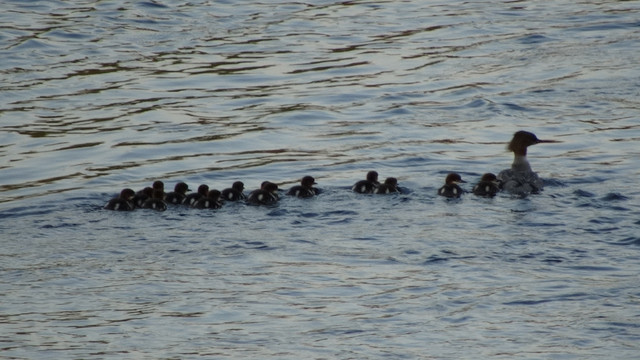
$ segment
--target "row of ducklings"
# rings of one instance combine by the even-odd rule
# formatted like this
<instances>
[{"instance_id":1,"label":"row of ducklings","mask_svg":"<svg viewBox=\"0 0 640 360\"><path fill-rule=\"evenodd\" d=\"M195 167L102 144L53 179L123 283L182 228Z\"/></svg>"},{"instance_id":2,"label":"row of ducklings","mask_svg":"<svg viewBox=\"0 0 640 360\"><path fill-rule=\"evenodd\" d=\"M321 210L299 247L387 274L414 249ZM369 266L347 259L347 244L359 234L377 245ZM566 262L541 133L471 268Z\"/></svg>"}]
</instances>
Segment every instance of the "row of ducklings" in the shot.
<instances>
[{"instance_id":1,"label":"row of ducklings","mask_svg":"<svg viewBox=\"0 0 640 360\"><path fill-rule=\"evenodd\" d=\"M365 180L358 181L352 188L353 192L362 193L389 194L389 193L400 192L396 178L390 177L386 179L384 183L379 183L378 178L378 173L375 171L369 171ZM500 183L495 174L491 173L485 173L477 184L473 188L472 192L476 195L484 197L494 197L501 189ZM466 183L458 173L449 173L445 179L445 183L442 187L438 189L438 195L449 198L459 198L465 191L457 184Z\"/></svg>"},{"instance_id":2,"label":"row of ducklings","mask_svg":"<svg viewBox=\"0 0 640 360\"><path fill-rule=\"evenodd\" d=\"M151 187L147 187L137 192L129 188L123 189L119 195L108 201L104 208L109 210L130 211L139 208L163 211L167 209L168 204L177 205L183 205L200 209L216 209L221 207L225 201L233 202L242 201L256 205L271 205L279 200L278 185L268 181L264 181L259 189L254 190L247 195L244 194L244 183L240 181L234 182L231 187L223 190L211 189L205 184L200 185L196 192L187 194L190 190L187 184L183 182L176 183L173 192L165 192L163 181L155 181ZM314 177L306 176L301 179L301 184L292 187L286 194L303 198L315 196L320 192L312 185L316 184Z\"/></svg>"},{"instance_id":3,"label":"row of ducklings","mask_svg":"<svg viewBox=\"0 0 640 360\"><path fill-rule=\"evenodd\" d=\"M123 189L119 195L108 201L104 208L108 210L129 211L139 208L152 209L162 211L167 209L168 204L177 205L183 205L200 209L216 209L221 207L225 201L233 202L242 201L255 205L268 205L276 203L279 199L277 184L267 181L263 182L259 188L244 196L244 183L240 181L234 182L231 187L223 190L209 189L209 185L201 184L195 192L187 194L190 190L187 184L183 182L176 183L173 192L165 192L163 181L155 181L151 187L147 187L137 192L129 188ZM378 180L378 174L375 170L367 173L366 179L356 182L352 187L353 192L367 194L380 194L401 193L397 179L389 176L382 184ZM321 191L313 186L317 184L312 176L304 176L299 184L292 187L287 191L286 195L304 198L316 196ZM450 198L460 197L465 191L457 184L465 182L458 173L451 173L446 176L445 185L438 190L438 195ZM486 173L473 189L473 193L480 196L493 197L499 190L499 184L494 174Z\"/></svg>"}]
</instances>

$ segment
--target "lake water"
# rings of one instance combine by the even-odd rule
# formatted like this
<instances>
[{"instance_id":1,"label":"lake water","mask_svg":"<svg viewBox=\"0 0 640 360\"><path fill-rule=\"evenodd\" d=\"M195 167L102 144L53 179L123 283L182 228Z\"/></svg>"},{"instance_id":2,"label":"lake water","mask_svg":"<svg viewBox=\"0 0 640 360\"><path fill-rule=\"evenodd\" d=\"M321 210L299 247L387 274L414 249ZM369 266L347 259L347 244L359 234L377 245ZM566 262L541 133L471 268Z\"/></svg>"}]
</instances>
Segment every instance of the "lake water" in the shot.
<instances>
[{"instance_id":1,"label":"lake water","mask_svg":"<svg viewBox=\"0 0 640 360\"><path fill-rule=\"evenodd\" d=\"M0 318L0 356L7 359L74 358L354 359L632 359L640 352L640 189L640 68L640 3L636 1L314 1L245 3L230 1L10 1L4 1L0 15ZM250 191L267 179L287 189L305 175L313 175L324 192L313 200L284 197L273 207L228 204L216 211L171 207L163 213L142 210L126 213L101 210L106 201L126 186L137 190L159 179L169 188L179 181L222 189L241 179ZM536 145L528 152L533 168L546 180L544 192L521 199L502 194L491 200L465 194L459 201L448 201L435 195L447 172L458 171L472 188L482 173L510 167L512 156L504 146L520 128L559 143ZM398 178L404 194L375 196L353 194L349 187L371 170Z\"/></svg>"}]
</instances>

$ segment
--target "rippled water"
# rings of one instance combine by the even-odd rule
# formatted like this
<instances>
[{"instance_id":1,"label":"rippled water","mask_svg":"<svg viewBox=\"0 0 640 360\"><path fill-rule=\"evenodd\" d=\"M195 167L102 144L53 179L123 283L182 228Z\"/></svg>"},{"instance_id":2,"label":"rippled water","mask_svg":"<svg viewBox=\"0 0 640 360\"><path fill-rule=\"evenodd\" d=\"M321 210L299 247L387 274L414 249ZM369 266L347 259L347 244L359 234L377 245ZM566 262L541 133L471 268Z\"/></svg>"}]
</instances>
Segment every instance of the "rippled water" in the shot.
<instances>
[{"instance_id":1,"label":"rippled water","mask_svg":"<svg viewBox=\"0 0 640 360\"><path fill-rule=\"evenodd\" d=\"M0 226L3 252L0 258L0 348L3 358L161 358L394 359L527 358L536 359L635 358L640 349L639 228L640 121L638 56L640 4L636 2L507 1L503 2L365 1L264 2L249 4L225 1L14 1L4 1L0 18ZM125 186L139 189L160 178L170 187L179 180L221 189L240 179L251 189L268 179L286 189L307 174L315 176L324 193L312 200L283 198L275 208L231 204L215 212L173 207L162 213L139 210L125 214L101 210L102 205ZM446 201L435 195L447 172L458 170L471 185L486 171L498 172L512 162L504 145L519 128L562 142L531 147L529 160L546 182L544 193L519 200L505 195L483 200L468 194L458 201ZM370 170L398 178L406 193L392 196L357 196L348 187Z\"/></svg>"}]
</instances>

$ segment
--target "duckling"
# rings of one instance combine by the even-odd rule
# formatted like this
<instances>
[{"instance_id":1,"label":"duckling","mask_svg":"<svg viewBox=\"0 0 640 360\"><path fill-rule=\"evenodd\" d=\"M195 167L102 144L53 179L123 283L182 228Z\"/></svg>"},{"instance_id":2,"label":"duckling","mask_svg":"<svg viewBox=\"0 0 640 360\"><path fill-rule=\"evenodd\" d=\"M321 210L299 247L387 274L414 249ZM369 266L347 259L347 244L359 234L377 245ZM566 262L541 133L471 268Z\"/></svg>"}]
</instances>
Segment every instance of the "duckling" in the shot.
<instances>
[{"instance_id":1,"label":"duckling","mask_svg":"<svg viewBox=\"0 0 640 360\"><path fill-rule=\"evenodd\" d=\"M103 208L108 210L123 211L129 211L134 210L135 206L133 199L135 195L135 191L129 188L125 188L120 192L119 196L115 197L108 201Z\"/></svg>"},{"instance_id":2,"label":"duckling","mask_svg":"<svg viewBox=\"0 0 640 360\"><path fill-rule=\"evenodd\" d=\"M256 190L252 191L247 198L247 202L250 204L259 205L269 205L274 204L278 201L279 197L277 193L278 189L277 184L267 181L266 181L261 184L261 188Z\"/></svg>"},{"instance_id":3,"label":"duckling","mask_svg":"<svg viewBox=\"0 0 640 360\"><path fill-rule=\"evenodd\" d=\"M231 188L227 188L222 191L221 195L221 199L225 201L237 201L247 199L243 192L244 190L244 183L240 181L237 181L232 184Z\"/></svg>"},{"instance_id":4,"label":"duckling","mask_svg":"<svg viewBox=\"0 0 640 360\"><path fill-rule=\"evenodd\" d=\"M316 184L314 177L310 176L304 176L301 180L301 184L291 187L287 193L287 195L294 196L302 198L312 197L318 194L318 190L312 186Z\"/></svg>"},{"instance_id":5,"label":"duckling","mask_svg":"<svg viewBox=\"0 0 640 360\"><path fill-rule=\"evenodd\" d=\"M392 177L385 178L385 182L375 189L374 193L376 194L380 194L399 193L398 182L396 178Z\"/></svg>"},{"instance_id":6,"label":"duckling","mask_svg":"<svg viewBox=\"0 0 640 360\"><path fill-rule=\"evenodd\" d=\"M367 175L365 180L361 180L355 183L352 188L353 192L366 194L373 193L380 184L378 180L378 173L375 171L368 171Z\"/></svg>"},{"instance_id":7,"label":"duckling","mask_svg":"<svg viewBox=\"0 0 640 360\"><path fill-rule=\"evenodd\" d=\"M475 195L485 197L494 197L500 190L499 183L495 174L491 173L485 173L481 178L481 180L473 187L472 191Z\"/></svg>"},{"instance_id":8,"label":"duckling","mask_svg":"<svg viewBox=\"0 0 640 360\"><path fill-rule=\"evenodd\" d=\"M451 173L447 175L445 181L445 185L441 187L438 191L438 195L443 196L449 198L459 198L465 191L457 184L462 183L466 183L459 174L455 173Z\"/></svg>"},{"instance_id":9,"label":"duckling","mask_svg":"<svg viewBox=\"0 0 640 360\"><path fill-rule=\"evenodd\" d=\"M172 204L176 205L178 204L182 204L185 198L186 198L186 194L189 190L188 185L183 182L178 182L175 186L173 191L166 194L165 200L168 204Z\"/></svg>"},{"instance_id":10,"label":"duckling","mask_svg":"<svg viewBox=\"0 0 640 360\"><path fill-rule=\"evenodd\" d=\"M207 208L210 209L218 209L222 207L222 204L220 200L221 192L218 190L213 189L208 191L207 196L199 199L193 206L194 208L203 209Z\"/></svg>"}]
</instances>

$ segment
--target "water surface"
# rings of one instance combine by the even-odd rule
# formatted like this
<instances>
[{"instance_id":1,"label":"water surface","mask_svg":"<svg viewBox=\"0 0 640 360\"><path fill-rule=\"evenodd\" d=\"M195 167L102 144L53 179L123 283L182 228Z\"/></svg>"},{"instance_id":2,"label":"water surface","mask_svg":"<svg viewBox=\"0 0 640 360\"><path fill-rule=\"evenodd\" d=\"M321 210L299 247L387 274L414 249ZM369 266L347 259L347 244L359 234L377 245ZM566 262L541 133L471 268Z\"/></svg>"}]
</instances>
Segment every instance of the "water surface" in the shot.
<instances>
[{"instance_id":1,"label":"water surface","mask_svg":"<svg viewBox=\"0 0 640 360\"><path fill-rule=\"evenodd\" d=\"M637 45L640 35L638 2L438 2L434 1L264 2L245 5L227 1L114 1L80 2L8 1L0 17L0 228L4 252L0 258L0 348L5 358L260 358L289 359L437 358L626 359L636 357L640 337L639 246L639 146ZM240 179L252 190L268 179L286 189L308 174L315 176L324 193L312 200L284 198L274 208L232 204L212 212L173 207L162 213L139 210L124 214L101 210L103 204L124 187L139 189L160 178L169 188L179 181L221 189ZM469 190L483 172L497 172L511 164L505 143L520 128L560 142L531 147L529 160L546 182L543 193L523 199L503 195L485 200L468 194L456 202L437 198L436 191L449 171L461 172ZM348 188L371 169L399 179L404 195L358 196Z\"/></svg>"}]
</instances>

